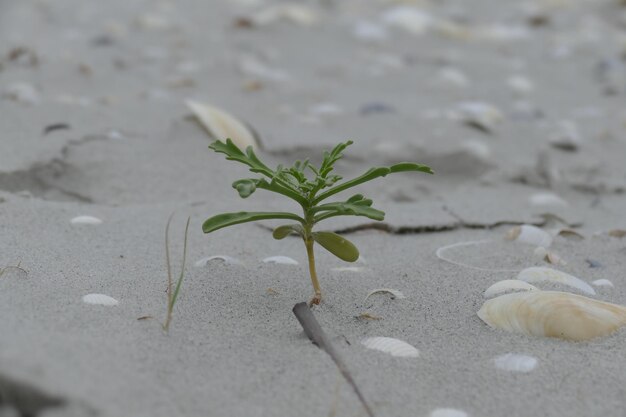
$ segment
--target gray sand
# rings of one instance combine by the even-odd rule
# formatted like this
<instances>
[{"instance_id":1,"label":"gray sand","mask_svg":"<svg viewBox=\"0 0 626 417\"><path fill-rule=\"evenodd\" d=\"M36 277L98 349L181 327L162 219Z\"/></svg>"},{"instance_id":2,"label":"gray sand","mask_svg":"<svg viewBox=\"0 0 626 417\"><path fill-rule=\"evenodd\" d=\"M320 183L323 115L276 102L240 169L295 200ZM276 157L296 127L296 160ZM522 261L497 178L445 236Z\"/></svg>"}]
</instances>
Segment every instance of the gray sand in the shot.
<instances>
[{"instance_id":1,"label":"gray sand","mask_svg":"<svg viewBox=\"0 0 626 417\"><path fill-rule=\"evenodd\" d=\"M313 310L379 416L428 416L436 408L455 408L473 416L618 416L626 413L626 330L581 344L490 330L476 315L488 285L517 273L490 271L548 264L534 256L532 247L503 241L504 234L515 224L528 223L547 226L545 214L556 215L585 236L580 242L557 236L551 248L568 263L557 267L586 281L609 278L616 287L597 287L595 298L626 305L626 240L608 236L609 229L626 229L626 115L623 104L626 91L626 9L615 1L568 1L500 2L496 0L403 3L431 19L421 34L382 22L399 2L338 1L296 2L317 17L311 26L285 19L249 28L235 27L236 18L252 18L278 2L266 0L91 2L60 0L0 2L0 267L19 264L29 273L24 277L12 270L0 278L0 380L7 378L67 400L67 407L43 411L39 416L242 416L364 416L364 411L328 356L308 341L290 309L312 295L304 249L299 240L274 241L267 229L251 223L203 235L200 225L207 217L225 211L298 209L261 191L243 201L229 185L250 173L206 149L212 140L192 118L183 101L190 97L226 109L255 128L264 144L260 155L272 166L319 153L341 140L355 140L337 169L348 178L374 166L409 160L431 164L438 175L400 174L361 188L387 215L385 230L368 229L368 220L344 218L327 222L328 229L351 231L346 236L362 250L358 271L337 271L348 265L319 249L316 257L325 301ZM187 271L169 335L160 330L165 308L164 224L172 211L177 213L170 232L175 272L179 269L185 217L192 216ZM484 102L496 107L503 117L488 133L462 123L456 110L463 102ZM420 358L398 358L362 347L359 341L374 335L401 339L420 349ZM509 352L536 356L537 369L525 374L497 370L492 359ZM493 243L453 251L457 265L438 260L434 252L444 245L488 239ZM564 150L549 144L572 123L580 140L575 150ZM387 35L379 40L355 38L354 25L366 19ZM539 206L529 203L533 194L553 192L566 201L567 206ZM104 293L120 301L115 307L87 305L80 300L88 293ZM237 257L244 265L230 265L215 261L197 268L195 261L214 254ZM369 290L385 287L403 291L406 300L378 294L364 301ZM535 85L531 92L506 83L510 76L523 76ZM69 220L83 214L103 219L101 225L72 225ZM288 255L300 265L263 264L263 257ZM42 134L45 126L65 122L71 127ZM464 74L467 82L453 81L446 71ZM574 290L547 283L542 289ZM261 89L254 91L245 88L253 80ZM382 320L357 318L366 312Z\"/></svg>"}]
</instances>

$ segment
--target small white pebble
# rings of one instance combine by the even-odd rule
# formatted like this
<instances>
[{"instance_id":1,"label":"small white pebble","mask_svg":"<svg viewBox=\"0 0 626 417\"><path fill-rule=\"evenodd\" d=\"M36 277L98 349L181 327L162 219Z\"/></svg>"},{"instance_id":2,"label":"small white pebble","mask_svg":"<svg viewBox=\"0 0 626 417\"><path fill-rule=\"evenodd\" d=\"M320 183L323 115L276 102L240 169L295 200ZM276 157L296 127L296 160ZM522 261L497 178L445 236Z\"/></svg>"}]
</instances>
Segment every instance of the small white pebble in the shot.
<instances>
[{"instance_id":1,"label":"small white pebble","mask_svg":"<svg viewBox=\"0 0 626 417\"><path fill-rule=\"evenodd\" d=\"M71 224L76 224L76 225L80 224L91 225L99 225L103 223L104 222L100 219L92 216L79 216L72 219L70 220Z\"/></svg>"},{"instance_id":2,"label":"small white pebble","mask_svg":"<svg viewBox=\"0 0 626 417\"><path fill-rule=\"evenodd\" d=\"M12 100L23 104L32 105L38 104L41 100L40 94L34 86L30 84L26 83L15 83L9 85L2 90L1 96L6 99Z\"/></svg>"},{"instance_id":3,"label":"small white pebble","mask_svg":"<svg viewBox=\"0 0 626 417\"><path fill-rule=\"evenodd\" d=\"M537 193L529 196L529 202L532 206L541 207L567 207L569 204L563 199L557 195L552 193Z\"/></svg>"},{"instance_id":4,"label":"small white pebble","mask_svg":"<svg viewBox=\"0 0 626 417\"><path fill-rule=\"evenodd\" d=\"M599 279L594 281L591 283L595 286L614 287L613 283L610 280L606 279Z\"/></svg>"},{"instance_id":5,"label":"small white pebble","mask_svg":"<svg viewBox=\"0 0 626 417\"><path fill-rule=\"evenodd\" d=\"M501 355L495 358L494 361L496 368L507 371L525 373L532 371L537 365L538 361L535 357L530 356L511 353L506 353L508 354Z\"/></svg>"},{"instance_id":6,"label":"small white pebble","mask_svg":"<svg viewBox=\"0 0 626 417\"><path fill-rule=\"evenodd\" d=\"M430 417L468 417L469 415L465 412L461 410L457 409L449 408L437 408L431 412Z\"/></svg>"},{"instance_id":7,"label":"small white pebble","mask_svg":"<svg viewBox=\"0 0 626 417\"><path fill-rule=\"evenodd\" d=\"M507 83L509 87L515 93L519 95L525 95L530 93L534 90L534 86L532 82L527 78L523 76L519 75L515 75L507 78Z\"/></svg>"},{"instance_id":8,"label":"small white pebble","mask_svg":"<svg viewBox=\"0 0 626 417\"><path fill-rule=\"evenodd\" d=\"M281 264L292 265L298 265L297 261L289 257L285 256L272 256L261 260L265 263Z\"/></svg>"},{"instance_id":9,"label":"small white pebble","mask_svg":"<svg viewBox=\"0 0 626 417\"><path fill-rule=\"evenodd\" d=\"M118 305L119 302L115 299L105 294L100 294L95 293L91 294L84 295L82 299L84 303L94 305L113 306Z\"/></svg>"}]
</instances>

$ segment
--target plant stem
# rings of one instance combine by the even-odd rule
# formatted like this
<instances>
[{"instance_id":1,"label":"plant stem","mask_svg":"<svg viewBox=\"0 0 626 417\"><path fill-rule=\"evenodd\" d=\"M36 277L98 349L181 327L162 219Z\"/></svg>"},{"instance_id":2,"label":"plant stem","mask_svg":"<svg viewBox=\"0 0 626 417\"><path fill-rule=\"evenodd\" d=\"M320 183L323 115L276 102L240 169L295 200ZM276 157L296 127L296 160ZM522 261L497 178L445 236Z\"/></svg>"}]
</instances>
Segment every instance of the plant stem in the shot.
<instances>
[{"instance_id":1,"label":"plant stem","mask_svg":"<svg viewBox=\"0 0 626 417\"><path fill-rule=\"evenodd\" d=\"M311 226L305 226L305 232L304 241L307 252L308 258L309 270L312 283L314 290L314 296L309 303L310 305L315 304L320 304L321 300L321 290L319 282L317 277L315 265L314 251L313 244L314 246L314 241L311 234Z\"/></svg>"}]
</instances>

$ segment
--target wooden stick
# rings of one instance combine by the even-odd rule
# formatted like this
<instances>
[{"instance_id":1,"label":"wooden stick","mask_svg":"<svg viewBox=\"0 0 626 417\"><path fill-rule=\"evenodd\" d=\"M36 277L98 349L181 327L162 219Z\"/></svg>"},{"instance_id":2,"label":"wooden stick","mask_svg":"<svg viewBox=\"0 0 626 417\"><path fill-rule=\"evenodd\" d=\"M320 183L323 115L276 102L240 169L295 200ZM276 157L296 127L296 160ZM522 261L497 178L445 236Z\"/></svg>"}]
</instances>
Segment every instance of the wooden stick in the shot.
<instances>
[{"instance_id":1,"label":"wooden stick","mask_svg":"<svg viewBox=\"0 0 626 417\"><path fill-rule=\"evenodd\" d=\"M337 367L346 380L352 387L367 413L369 417L375 417L374 413L366 401L340 356L337 353L308 306L306 302L302 302L294 305L293 312L303 328L305 333L310 340L321 349L327 353L335 363Z\"/></svg>"}]
</instances>

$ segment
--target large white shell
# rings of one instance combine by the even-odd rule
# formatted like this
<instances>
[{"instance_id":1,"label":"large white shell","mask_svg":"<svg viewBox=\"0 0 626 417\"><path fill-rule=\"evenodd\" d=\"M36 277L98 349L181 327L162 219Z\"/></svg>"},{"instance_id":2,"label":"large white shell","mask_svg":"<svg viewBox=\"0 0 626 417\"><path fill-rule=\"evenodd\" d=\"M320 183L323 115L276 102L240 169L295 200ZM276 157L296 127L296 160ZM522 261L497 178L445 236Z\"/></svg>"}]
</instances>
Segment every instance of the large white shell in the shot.
<instances>
[{"instance_id":1,"label":"large white shell","mask_svg":"<svg viewBox=\"0 0 626 417\"><path fill-rule=\"evenodd\" d=\"M506 239L546 248L552 244L553 237L547 232L535 226L524 224L526 225L516 226L509 230L506 235Z\"/></svg>"},{"instance_id":2,"label":"large white shell","mask_svg":"<svg viewBox=\"0 0 626 417\"><path fill-rule=\"evenodd\" d=\"M272 256L270 257L264 258L262 261L265 263L283 264L292 265L298 265L298 261L297 261L292 258L285 256Z\"/></svg>"},{"instance_id":3,"label":"large white shell","mask_svg":"<svg viewBox=\"0 0 626 417\"><path fill-rule=\"evenodd\" d=\"M468 414L464 411L458 409L450 408L437 408L430 413L430 417L468 417Z\"/></svg>"},{"instance_id":4,"label":"large white shell","mask_svg":"<svg viewBox=\"0 0 626 417\"><path fill-rule=\"evenodd\" d=\"M483 294L485 298L491 298L497 295L510 291L514 291L518 290L523 291L528 291L539 290L538 288L524 281L507 279L505 280L499 281L490 286Z\"/></svg>"},{"instance_id":5,"label":"large white shell","mask_svg":"<svg viewBox=\"0 0 626 417\"><path fill-rule=\"evenodd\" d=\"M530 283L552 282L559 283L578 289L588 294L595 295L596 293L594 289L589 284L578 278L558 270L546 267L532 267L522 270L518 275L516 279Z\"/></svg>"},{"instance_id":6,"label":"large white shell","mask_svg":"<svg viewBox=\"0 0 626 417\"><path fill-rule=\"evenodd\" d=\"M99 225L103 223L101 219L92 216L88 216L84 215L86 216L81 216L75 217L70 220L70 223L76 225L80 224L89 225Z\"/></svg>"},{"instance_id":7,"label":"large white shell","mask_svg":"<svg viewBox=\"0 0 626 417\"><path fill-rule=\"evenodd\" d=\"M569 293L549 291L531 291L503 295L486 301L477 313L480 318L491 327L533 336L552 337L575 341L581 341L611 334L626 324L626 307L600 301Z\"/></svg>"},{"instance_id":8,"label":"large white shell","mask_svg":"<svg viewBox=\"0 0 626 417\"><path fill-rule=\"evenodd\" d=\"M507 371L525 373L532 371L536 366L538 362L537 358L530 356L511 353L508 353L494 358L494 361L496 368Z\"/></svg>"},{"instance_id":9,"label":"large white shell","mask_svg":"<svg viewBox=\"0 0 626 417\"><path fill-rule=\"evenodd\" d=\"M242 265L242 263L239 259L226 255L213 255L215 256L206 257L199 260L195 263L195 267L204 267L210 262L214 260L219 260L228 265Z\"/></svg>"},{"instance_id":10,"label":"large white shell","mask_svg":"<svg viewBox=\"0 0 626 417\"><path fill-rule=\"evenodd\" d=\"M82 299L84 303L88 304L97 305L110 306L114 306L118 304L117 300L107 295L103 294L92 293L85 295Z\"/></svg>"},{"instance_id":11,"label":"large white shell","mask_svg":"<svg viewBox=\"0 0 626 417\"><path fill-rule=\"evenodd\" d=\"M257 150L259 146L254 135L247 126L230 114L222 110L210 105L187 99L186 104L194 115L213 138L224 141L229 137L241 150L251 146Z\"/></svg>"},{"instance_id":12,"label":"large white shell","mask_svg":"<svg viewBox=\"0 0 626 417\"><path fill-rule=\"evenodd\" d=\"M419 353L418 349L408 343L401 340L387 337L371 337L362 340L361 344L370 349L377 350L387 353L393 356L402 357L418 357Z\"/></svg>"}]
</instances>

